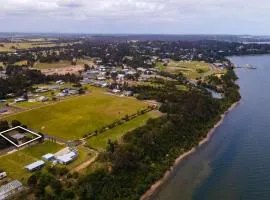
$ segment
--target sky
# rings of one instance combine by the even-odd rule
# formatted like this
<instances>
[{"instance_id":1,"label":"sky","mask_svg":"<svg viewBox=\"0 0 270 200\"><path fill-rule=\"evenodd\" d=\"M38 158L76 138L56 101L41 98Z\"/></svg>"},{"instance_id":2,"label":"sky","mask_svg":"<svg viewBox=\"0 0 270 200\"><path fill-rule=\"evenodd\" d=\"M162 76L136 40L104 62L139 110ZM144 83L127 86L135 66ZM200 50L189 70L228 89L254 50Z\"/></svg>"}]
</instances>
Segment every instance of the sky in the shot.
<instances>
[{"instance_id":1,"label":"sky","mask_svg":"<svg viewBox=\"0 0 270 200\"><path fill-rule=\"evenodd\" d=\"M240 34L263 35L270 35L270 26L268 25L270 20L270 0L163 0L0 0L0 32L47 32L51 33L55 32L68 33L112 33L116 34L121 33L152 34Z\"/></svg>"}]
</instances>

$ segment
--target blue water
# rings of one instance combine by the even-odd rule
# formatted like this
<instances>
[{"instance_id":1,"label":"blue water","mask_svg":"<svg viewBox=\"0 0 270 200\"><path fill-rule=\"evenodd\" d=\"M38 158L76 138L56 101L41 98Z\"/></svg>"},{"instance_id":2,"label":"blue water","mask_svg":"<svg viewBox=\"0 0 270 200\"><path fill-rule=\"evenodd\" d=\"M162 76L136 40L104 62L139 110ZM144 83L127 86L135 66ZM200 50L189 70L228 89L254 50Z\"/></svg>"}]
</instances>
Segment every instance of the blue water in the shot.
<instances>
[{"instance_id":1,"label":"blue water","mask_svg":"<svg viewBox=\"0 0 270 200\"><path fill-rule=\"evenodd\" d=\"M262 56L230 57L230 59L237 65L251 64L258 68L255 70L241 69L237 69L236 72L239 78L238 82L242 98L240 104L231 112L226 116L224 122L216 131L210 142L199 148L197 152L192 155L179 166L175 175L170 181L163 186L155 199L168 200L186 200L190 199L199 200L232 200L236 199L253 200L270 200L270 56L264 55Z\"/></svg>"}]
</instances>

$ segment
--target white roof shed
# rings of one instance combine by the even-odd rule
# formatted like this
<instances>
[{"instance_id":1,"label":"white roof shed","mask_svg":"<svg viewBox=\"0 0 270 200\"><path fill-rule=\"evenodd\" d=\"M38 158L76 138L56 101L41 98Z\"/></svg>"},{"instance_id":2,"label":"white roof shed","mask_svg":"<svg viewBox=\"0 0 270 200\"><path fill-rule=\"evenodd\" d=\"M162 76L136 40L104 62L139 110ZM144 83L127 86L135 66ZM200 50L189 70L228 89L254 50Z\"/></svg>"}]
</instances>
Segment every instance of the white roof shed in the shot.
<instances>
[{"instance_id":1,"label":"white roof shed","mask_svg":"<svg viewBox=\"0 0 270 200\"><path fill-rule=\"evenodd\" d=\"M29 165L25 166L26 169L30 171L33 171L42 167L45 165L45 162L41 160L40 160L38 161L37 161Z\"/></svg>"},{"instance_id":2,"label":"white roof shed","mask_svg":"<svg viewBox=\"0 0 270 200\"><path fill-rule=\"evenodd\" d=\"M42 156L43 159L47 161L48 161L54 158L54 154L49 153L47 154Z\"/></svg>"}]
</instances>

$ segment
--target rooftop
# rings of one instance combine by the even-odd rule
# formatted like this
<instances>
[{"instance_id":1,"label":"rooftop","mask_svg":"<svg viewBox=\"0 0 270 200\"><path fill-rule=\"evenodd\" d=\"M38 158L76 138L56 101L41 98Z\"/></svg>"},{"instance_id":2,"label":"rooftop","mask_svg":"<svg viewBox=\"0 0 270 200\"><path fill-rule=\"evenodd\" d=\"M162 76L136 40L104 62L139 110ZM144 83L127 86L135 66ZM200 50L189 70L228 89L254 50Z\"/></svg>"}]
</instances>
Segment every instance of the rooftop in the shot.
<instances>
[{"instance_id":1,"label":"rooftop","mask_svg":"<svg viewBox=\"0 0 270 200\"><path fill-rule=\"evenodd\" d=\"M37 161L29 165L25 166L25 168L31 171L32 170L36 168L44 165L46 163L44 161L40 160L38 161Z\"/></svg>"},{"instance_id":2,"label":"rooftop","mask_svg":"<svg viewBox=\"0 0 270 200\"><path fill-rule=\"evenodd\" d=\"M13 190L17 189L23 186L22 183L17 180L16 180L9 182L10 183L4 185L0 187L0 199L2 199L6 198L6 194Z\"/></svg>"},{"instance_id":3,"label":"rooftop","mask_svg":"<svg viewBox=\"0 0 270 200\"><path fill-rule=\"evenodd\" d=\"M68 153L63 155L57 156L56 159L60 161L61 162L62 162L66 163L71 161L75 159L76 156L77 158L77 154L74 152L72 151Z\"/></svg>"},{"instance_id":4,"label":"rooftop","mask_svg":"<svg viewBox=\"0 0 270 200\"><path fill-rule=\"evenodd\" d=\"M23 139L25 136L23 134L17 133L11 136L11 137L18 140Z\"/></svg>"},{"instance_id":5,"label":"rooftop","mask_svg":"<svg viewBox=\"0 0 270 200\"><path fill-rule=\"evenodd\" d=\"M42 158L46 160L50 159L54 157L54 155L50 153L47 154L42 156Z\"/></svg>"}]
</instances>

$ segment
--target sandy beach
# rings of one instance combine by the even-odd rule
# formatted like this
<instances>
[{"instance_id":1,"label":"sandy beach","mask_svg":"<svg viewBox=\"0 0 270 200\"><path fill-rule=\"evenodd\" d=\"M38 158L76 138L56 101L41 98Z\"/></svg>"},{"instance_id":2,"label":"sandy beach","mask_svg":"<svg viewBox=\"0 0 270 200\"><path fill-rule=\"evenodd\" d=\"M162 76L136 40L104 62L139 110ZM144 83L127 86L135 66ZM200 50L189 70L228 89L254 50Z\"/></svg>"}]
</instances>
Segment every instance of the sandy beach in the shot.
<instances>
[{"instance_id":1,"label":"sandy beach","mask_svg":"<svg viewBox=\"0 0 270 200\"><path fill-rule=\"evenodd\" d=\"M199 145L191 149L190 151L186 152L178 157L175 161L174 165L168 170L167 170L162 178L153 184L150 188L140 199L141 200L148 200L152 199L154 195L158 192L159 188L166 182L168 181L173 173L175 168L180 165L182 161L190 155L196 152L196 149L202 145L210 141L211 138L215 132L215 131L223 122L226 115L238 105L240 101L231 105L231 106L222 116L221 114L221 118L215 125L208 133L206 137L202 140L200 141Z\"/></svg>"}]
</instances>

